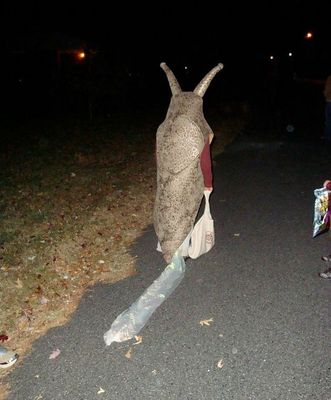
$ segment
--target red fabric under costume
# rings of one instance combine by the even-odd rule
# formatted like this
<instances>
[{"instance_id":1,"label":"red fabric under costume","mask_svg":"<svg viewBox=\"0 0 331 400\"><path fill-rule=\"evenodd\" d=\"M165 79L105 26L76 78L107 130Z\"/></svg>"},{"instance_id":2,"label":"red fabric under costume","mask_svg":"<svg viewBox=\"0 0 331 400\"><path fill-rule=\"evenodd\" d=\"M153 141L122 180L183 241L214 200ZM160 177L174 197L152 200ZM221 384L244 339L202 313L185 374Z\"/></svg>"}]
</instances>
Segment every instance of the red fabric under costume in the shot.
<instances>
[{"instance_id":1,"label":"red fabric under costume","mask_svg":"<svg viewBox=\"0 0 331 400\"><path fill-rule=\"evenodd\" d=\"M211 158L210 145L208 138L200 157L200 164L204 180L204 186L207 187L213 187L212 166Z\"/></svg>"}]
</instances>

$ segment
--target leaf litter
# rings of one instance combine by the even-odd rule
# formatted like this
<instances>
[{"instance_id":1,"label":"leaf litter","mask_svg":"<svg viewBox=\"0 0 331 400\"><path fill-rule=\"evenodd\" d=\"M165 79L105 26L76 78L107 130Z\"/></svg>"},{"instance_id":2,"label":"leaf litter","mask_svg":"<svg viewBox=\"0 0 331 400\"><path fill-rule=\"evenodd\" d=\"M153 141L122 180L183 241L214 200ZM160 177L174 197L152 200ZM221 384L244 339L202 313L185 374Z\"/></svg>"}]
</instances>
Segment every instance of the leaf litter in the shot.
<instances>
[{"instance_id":1,"label":"leaf litter","mask_svg":"<svg viewBox=\"0 0 331 400\"><path fill-rule=\"evenodd\" d=\"M210 326L211 322L213 322L213 318L208 319L202 320L198 323L202 326Z\"/></svg>"},{"instance_id":2,"label":"leaf litter","mask_svg":"<svg viewBox=\"0 0 331 400\"><path fill-rule=\"evenodd\" d=\"M60 355L61 351L61 350L57 348L56 350L53 350L49 356L49 359L54 359L58 357Z\"/></svg>"},{"instance_id":3,"label":"leaf litter","mask_svg":"<svg viewBox=\"0 0 331 400\"><path fill-rule=\"evenodd\" d=\"M134 343L133 344L133 345L137 345L142 343L142 336L136 335L135 338L136 342Z\"/></svg>"}]
</instances>

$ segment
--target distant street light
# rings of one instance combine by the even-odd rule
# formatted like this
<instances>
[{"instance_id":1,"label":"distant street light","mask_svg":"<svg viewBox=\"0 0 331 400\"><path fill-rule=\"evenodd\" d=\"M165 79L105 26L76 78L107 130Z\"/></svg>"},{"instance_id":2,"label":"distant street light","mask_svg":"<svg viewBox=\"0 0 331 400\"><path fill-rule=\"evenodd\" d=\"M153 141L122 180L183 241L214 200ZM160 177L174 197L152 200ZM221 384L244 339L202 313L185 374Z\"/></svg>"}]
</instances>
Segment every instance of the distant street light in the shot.
<instances>
[{"instance_id":1,"label":"distant street light","mask_svg":"<svg viewBox=\"0 0 331 400\"><path fill-rule=\"evenodd\" d=\"M313 38L313 33L311 32L307 32L305 35L305 39L310 40Z\"/></svg>"},{"instance_id":2,"label":"distant street light","mask_svg":"<svg viewBox=\"0 0 331 400\"><path fill-rule=\"evenodd\" d=\"M86 56L85 52L79 52L78 55L77 55L80 60L83 60Z\"/></svg>"},{"instance_id":3,"label":"distant street light","mask_svg":"<svg viewBox=\"0 0 331 400\"><path fill-rule=\"evenodd\" d=\"M58 68L61 68L62 60L62 56L65 55L71 55L76 61L78 60L79 62L85 59L86 58L86 54L84 51L77 49L60 49L58 50L57 51L57 64Z\"/></svg>"}]
</instances>

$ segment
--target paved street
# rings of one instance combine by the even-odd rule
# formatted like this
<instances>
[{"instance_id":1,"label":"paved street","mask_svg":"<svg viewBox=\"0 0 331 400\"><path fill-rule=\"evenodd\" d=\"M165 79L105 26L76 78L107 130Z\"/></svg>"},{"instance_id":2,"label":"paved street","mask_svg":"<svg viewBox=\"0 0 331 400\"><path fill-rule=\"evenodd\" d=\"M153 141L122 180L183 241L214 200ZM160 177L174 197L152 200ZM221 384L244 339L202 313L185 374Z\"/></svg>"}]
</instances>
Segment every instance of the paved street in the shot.
<instances>
[{"instance_id":1,"label":"paved street","mask_svg":"<svg viewBox=\"0 0 331 400\"><path fill-rule=\"evenodd\" d=\"M152 225L131 251L138 259L139 274L112 285L98 285L87 291L72 319L65 325L51 330L36 342L30 355L11 374L12 393L9 400L90 400L94 399L125 400L331 400L330 296L331 290L330 282L322 280L317 274L326 267L320 256L331 251L329 233L312 239L313 190L330 176L330 152L316 139L300 139L300 133L272 139L264 138L263 131L242 135L217 158L214 168L215 189L210 200L216 231L216 245L209 254L187 262L185 277L174 293L158 308L141 333L143 342L134 346L135 340L105 346L103 336L117 315L125 309L158 277L165 265L159 253L155 251L156 239ZM59 347L61 354L54 360L49 359L50 353ZM210 320L210 325L200 325L200 320Z\"/></svg>"}]
</instances>

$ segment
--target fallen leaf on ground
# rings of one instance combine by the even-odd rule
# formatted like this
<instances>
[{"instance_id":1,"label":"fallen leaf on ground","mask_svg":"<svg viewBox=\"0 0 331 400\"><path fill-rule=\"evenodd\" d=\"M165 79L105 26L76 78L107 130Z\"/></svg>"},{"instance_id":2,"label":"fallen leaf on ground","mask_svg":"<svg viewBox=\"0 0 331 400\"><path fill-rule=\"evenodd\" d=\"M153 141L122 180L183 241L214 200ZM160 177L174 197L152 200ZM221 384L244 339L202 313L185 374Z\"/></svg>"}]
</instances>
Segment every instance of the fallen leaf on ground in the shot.
<instances>
[{"instance_id":1,"label":"fallen leaf on ground","mask_svg":"<svg viewBox=\"0 0 331 400\"><path fill-rule=\"evenodd\" d=\"M1 334L0 337L0 341L3 342L8 340L8 336L4 334Z\"/></svg>"},{"instance_id":2,"label":"fallen leaf on ground","mask_svg":"<svg viewBox=\"0 0 331 400\"><path fill-rule=\"evenodd\" d=\"M43 295L40 299L40 304L42 304L43 305L48 303L49 301L50 300L45 297Z\"/></svg>"},{"instance_id":3,"label":"fallen leaf on ground","mask_svg":"<svg viewBox=\"0 0 331 400\"><path fill-rule=\"evenodd\" d=\"M105 390L100 387L100 388L97 393L98 394L106 393L105 392Z\"/></svg>"},{"instance_id":4,"label":"fallen leaf on ground","mask_svg":"<svg viewBox=\"0 0 331 400\"><path fill-rule=\"evenodd\" d=\"M210 326L210 322L213 322L213 318L209 318L211 319L202 320L199 322L201 326L205 325Z\"/></svg>"},{"instance_id":5,"label":"fallen leaf on ground","mask_svg":"<svg viewBox=\"0 0 331 400\"><path fill-rule=\"evenodd\" d=\"M18 277L17 280L15 282L15 286L18 288L23 288L23 286L22 282Z\"/></svg>"},{"instance_id":6,"label":"fallen leaf on ground","mask_svg":"<svg viewBox=\"0 0 331 400\"><path fill-rule=\"evenodd\" d=\"M126 358L130 359L132 356L132 349L131 346L125 355Z\"/></svg>"},{"instance_id":7,"label":"fallen leaf on ground","mask_svg":"<svg viewBox=\"0 0 331 400\"><path fill-rule=\"evenodd\" d=\"M217 362L217 367L221 369L224 367L223 359L222 359L220 360L219 360L218 364Z\"/></svg>"},{"instance_id":8,"label":"fallen leaf on ground","mask_svg":"<svg viewBox=\"0 0 331 400\"><path fill-rule=\"evenodd\" d=\"M135 336L135 338L136 342L132 344L135 345L142 343L142 336Z\"/></svg>"},{"instance_id":9,"label":"fallen leaf on ground","mask_svg":"<svg viewBox=\"0 0 331 400\"><path fill-rule=\"evenodd\" d=\"M58 357L61 352L59 349L57 349L53 351L52 352L49 357L49 359L54 359Z\"/></svg>"}]
</instances>

